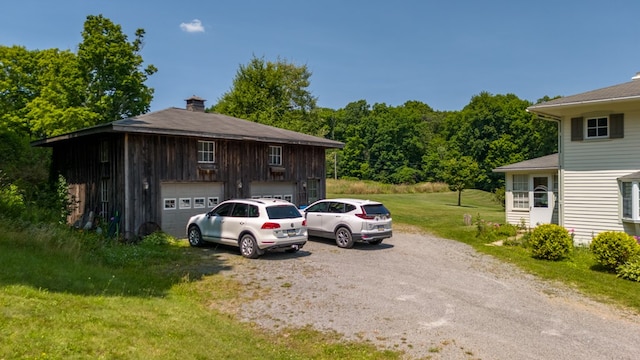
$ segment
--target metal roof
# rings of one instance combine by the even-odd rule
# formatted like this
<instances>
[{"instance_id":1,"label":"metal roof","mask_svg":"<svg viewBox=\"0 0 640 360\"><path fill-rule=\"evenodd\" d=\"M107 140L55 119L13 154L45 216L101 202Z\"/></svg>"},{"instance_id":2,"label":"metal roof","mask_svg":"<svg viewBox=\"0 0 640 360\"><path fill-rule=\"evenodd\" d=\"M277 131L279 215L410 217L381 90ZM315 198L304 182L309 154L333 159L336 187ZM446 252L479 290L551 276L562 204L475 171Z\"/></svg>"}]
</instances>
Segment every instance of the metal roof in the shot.
<instances>
[{"instance_id":1,"label":"metal roof","mask_svg":"<svg viewBox=\"0 0 640 360\"><path fill-rule=\"evenodd\" d=\"M316 146L327 148L344 148L344 143L258 123L221 114L200 112L177 108L166 109L83 129L70 133L32 142L33 146L50 146L55 143L84 136L102 133L138 133L177 136L186 136L203 138L262 142Z\"/></svg>"},{"instance_id":2,"label":"metal roof","mask_svg":"<svg viewBox=\"0 0 640 360\"><path fill-rule=\"evenodd\" d=\"M548 170L558 170L559 166L558 158L559 158L557 153L524 161L512 164L506 165L493 169L493 172L506 172L525 171Z\"/></svg>"}]
</instances>

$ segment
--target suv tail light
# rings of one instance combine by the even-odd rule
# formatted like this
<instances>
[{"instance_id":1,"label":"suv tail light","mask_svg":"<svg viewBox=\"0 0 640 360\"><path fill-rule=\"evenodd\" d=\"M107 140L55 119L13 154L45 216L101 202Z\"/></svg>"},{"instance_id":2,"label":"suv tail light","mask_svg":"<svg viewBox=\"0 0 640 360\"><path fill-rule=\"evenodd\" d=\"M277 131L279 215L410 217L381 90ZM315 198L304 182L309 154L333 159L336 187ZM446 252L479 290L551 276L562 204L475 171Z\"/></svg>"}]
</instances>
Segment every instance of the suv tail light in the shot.
<instances>
[{"instance_id":1,"label":"suv tail light","mask_svg":"<svg viewBox=\"0 0 640 360\"><path fill-rule=\"evenodd\" d=\"M304 221L303 219L302 225L303 227L307 225L307 223L306 218Z\"/></svg>"},{"instance_id":2,"label":"suv tail light","mask_svg":"<svg viewBox=\"0 0 640 360\"><path fill-rule=\"evenodd\" d=\"M363 213L359 213L354 215L356 216L363 219L367 220L371 220L375 219L375 217L371 215L368 215Z\"/></svg>"},{"instance_id":3,"label":"suv tail light","mask_svg":"<svg viewBox=\"0 0 640 360\"><path fill-rule=\"evenodd\" d=\"M265 222L261 227L261 229L277 229L281 227L280 224L272 222Z\"/></svg>"}]
</instances>

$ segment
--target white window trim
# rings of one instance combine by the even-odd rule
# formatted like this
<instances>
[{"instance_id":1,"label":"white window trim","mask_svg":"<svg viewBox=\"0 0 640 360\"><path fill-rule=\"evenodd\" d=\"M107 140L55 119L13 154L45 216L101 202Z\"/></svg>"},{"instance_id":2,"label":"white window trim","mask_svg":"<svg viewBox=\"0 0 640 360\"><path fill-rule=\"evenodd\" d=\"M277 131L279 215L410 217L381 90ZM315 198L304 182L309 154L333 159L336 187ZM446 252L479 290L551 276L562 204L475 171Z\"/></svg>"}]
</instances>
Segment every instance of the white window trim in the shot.
<instances>
[{"instance_id":1,"label":"white window trim","mask_svg":"<svg viewBox=\"0 0 640 360\"><path fill-rule=\"evenodd\" d=\"M640 180L633 180L629 181L620 181L620 217L622 221L632 222L636 223L640 223ZM624 202L623 191L622 191L624 183L632 183L631 192L631 217L624 217Z\"/></svg>"},{"instance_id":2,"label":"white window trim","mask_svg":"<svg viewBox=\"0 0 640 360\"><path fill-rule=\"evenodd\" d=\"M519 211L529 210L530 206L529 189L530 176L526 174L512 174L512 200L511 205L513 210L521 210ZM520 177L524 177L524 181L520 181L516 182L515 179L516 176ZM524 188L516 187L516 184L524 185Z\"/></svg>"},{"instance_id":3,"label":"white window trim","mask_svg":"<svg viewBox=\"0 0 640 360\"><path fill-rule=\"evenodd\" d=\"M586 117L584 121L584 129L585 139L608 139L610 134L610 121L609 116L603 115L599 116L596 116ZM595 128L597 132L597 129L602 128L597 126L597 123L599 119L606 119L606 125L607 135L603 136L589 136L589 131L590 127L588 126L589 120L596 120L596 126Z\"/></svg>"},{"instance_id":4,"label":"white window trim","mask_svg":"<svg viewBox=\"0 0 640 360\"><path fill-rule=\"evenodd\" d=\"M282 159L282 146L269 146L269 165L281 166L283 162Z\"/></svg>"},{"instance_id":5,"label":"white window trim","mask_svg":"<svg viewBox=\"0 0 640 360\"><path fill-rule=\"evenodd\" d=\"M216 150L216 145L214 141L209 141L199 140L198 142L197 155L198 163L207 163L211 164L216 162L216 158L215 154ZM211 149L207 146L205 149L204 144L211 145Z\"/></svg>"},{"instance_id":6,"label":"white window trim","mask_svg":"<svg viewBox=\"0 0 640 360\"><path fill-rule=\"evenodd\" d=\"M175 210L176 208L176 198L166 198L164 199L163 200L164 206L164 210Z\"/></svg>"}]
</instances>

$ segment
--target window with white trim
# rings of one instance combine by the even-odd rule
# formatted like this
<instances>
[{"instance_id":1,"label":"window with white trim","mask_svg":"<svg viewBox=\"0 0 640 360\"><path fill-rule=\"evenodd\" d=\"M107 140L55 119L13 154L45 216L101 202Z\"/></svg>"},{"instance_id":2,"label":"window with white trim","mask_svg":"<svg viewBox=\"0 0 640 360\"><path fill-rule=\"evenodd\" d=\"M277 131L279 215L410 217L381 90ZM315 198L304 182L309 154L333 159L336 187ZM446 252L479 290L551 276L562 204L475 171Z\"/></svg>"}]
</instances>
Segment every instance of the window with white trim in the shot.
<instances>
[{"instance_id":1,"label":"window with white trim","mask_svg":"<svg viewBox=\"0 0 640 360\"><path fill-rule=\"evenodd\" d=\"M594 117L586 119L586 136L588 139L599 138L609 138L609 118L606 116L602 116L600 117Z\"/></svg>"},{"instance_id":2,"label":"window with white trim","mask_svg":"<svg viewBox=\"0 0 640 360\"><path fill-rule=\"evenodd\" d=\"M529 209L529 180L528 175L514 174L512 177L513 182L512 186L513 206L514 209Z\"/></svg>"},{"instance_id":3,"label":"window with white trim","mask_svg":"<svg viewBox=\"0 0 640 360\"><path fill-rule=\"evenodd\" d=\"M633 219L633 182L626 181L628 182L622 182L621 185L622 209L622 218L627 219ZM637 187L637 181L636 184Z\"/></svg>"},{"instance_id":4,"label":"window with white trim","mask_svg":"<svg viewBox=\"0 0 640 360\"><path fill-rule=\"evenodd\" d=\"M640 179L635 176L619 179L619 186L621 202L621 217L623 221L630 221L636 223L640 223Z\"/></svg>"},{"instance_id":5,"label":"window with white trim","mask_svg":"<svg viewBox=\"0 0 640 360\"><path fill-rule=\"evenodd\" d=\"M198 163L215 163L215 142L211 141L198 141Z\"/></svg>"},{"instance_id":6,"label":"window with white trim","mask_svg":"<svg viewBox=\"0 0 640 360\"><path fill-rule=\"evenodd\" d=\"M280 146L269 146L269 165L282 165L282 147Z\"/></svg>"}]
</instances>

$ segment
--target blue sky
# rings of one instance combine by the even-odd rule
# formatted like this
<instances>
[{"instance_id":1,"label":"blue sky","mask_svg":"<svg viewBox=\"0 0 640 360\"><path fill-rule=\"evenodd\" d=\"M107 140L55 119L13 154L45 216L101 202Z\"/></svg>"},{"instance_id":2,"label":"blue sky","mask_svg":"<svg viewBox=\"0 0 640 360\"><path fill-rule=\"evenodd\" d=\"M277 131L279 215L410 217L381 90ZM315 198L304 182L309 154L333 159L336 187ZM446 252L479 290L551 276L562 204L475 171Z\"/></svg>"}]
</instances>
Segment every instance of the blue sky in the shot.
<instances>
[{"instance_id":1,"label":"blue sky","mask_svg":"<svg viewBox=\"0 0 640 360\"><path fill-rule=\"evenodd\" d=\"M54 48L76 50L86 16L101 14L120 26L131 42L138 27L147 31L142 55L146 63L155 65L159 70L146 84L156 90L150 110L184 106L184 99L194 94L208 100L206 106L213 105L230 87L240 65L247 64L253 56L274 60L280 58L299 65L306 64L312 73L310 90L318 99L319 106L337 109L359 100L396 106L410 100L422 101L436 110L461 110L473 96L485 91L494 94L512 94L533 102L544 96L570 95L628 81L640 68L640 2L628 0L614 1L586 1L437 0L324 0L320 1L288 0L181 1L119 0L23 0L5 2L0 12L0 46L21 45L31 50Z\"/></svg>"}]
</instances>

